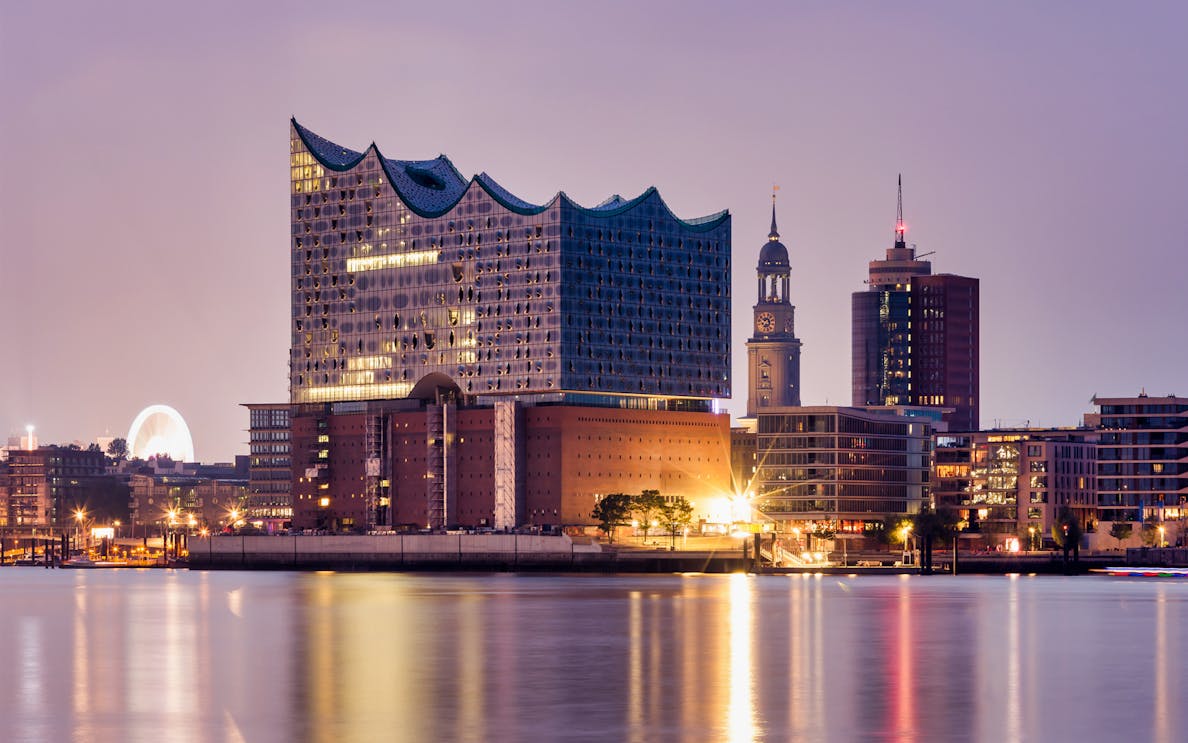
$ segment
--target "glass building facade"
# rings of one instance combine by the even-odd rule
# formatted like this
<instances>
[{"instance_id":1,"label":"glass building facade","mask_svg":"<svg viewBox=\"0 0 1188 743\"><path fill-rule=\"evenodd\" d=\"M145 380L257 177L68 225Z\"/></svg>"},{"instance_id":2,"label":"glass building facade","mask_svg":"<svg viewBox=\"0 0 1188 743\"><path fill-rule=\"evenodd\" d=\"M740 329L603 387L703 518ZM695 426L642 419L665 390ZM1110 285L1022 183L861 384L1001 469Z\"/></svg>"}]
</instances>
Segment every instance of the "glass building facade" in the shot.
<instances>
[{"instance_id":1,"label":"glass building facade","mask_svg":"<svg viewBox=\"0 0 1188 743\"><path fill-rule=\"evenodd\" d=\"M446 157L410 162L385 158L373 144L365 152L349 151L292 122L291 127L292 328L290 393L293 404L403 398L428 374L444 374L467 396L663 409L708 410L710 399L730 397L730 217L725 211L696 221L676 218L653 188L628 201L616 195L594 208L581 207L561 192L545 205L533 205L509 193L484 173L466 181Z\"/></svg>"},{"instance_id":2,"label":"glass building facade","mask_svg":"<svg viewBox=\"0 0 1188 743\"><path fill-rule=\"evenodd\" d=\"M915 246L907 244L902 215L902 189L894 245L886 250L885 259L870 261L866 291L852 293L852 404L856 406L879 405L903 405L947 408L943 418L951 430L974 431L979 428L979 280L950 274L933 275L931 263L917 257Z\"/></svg>"},{"instance_id":3,"label":"glass building facade","mask_svg":"<svg viewBox=\"0 0 1188 743\"><path fill-rule=\"evenodd\" d=\"M930 440L935 420L926 416L897 414L893 411L821 406L793 408L757 413L756 468L753 486L757 511L774 521L833 523L840 531L862 534L878 527L884 517L914 514L924 501L929 478Z\"/></svg>"}]
</instances>

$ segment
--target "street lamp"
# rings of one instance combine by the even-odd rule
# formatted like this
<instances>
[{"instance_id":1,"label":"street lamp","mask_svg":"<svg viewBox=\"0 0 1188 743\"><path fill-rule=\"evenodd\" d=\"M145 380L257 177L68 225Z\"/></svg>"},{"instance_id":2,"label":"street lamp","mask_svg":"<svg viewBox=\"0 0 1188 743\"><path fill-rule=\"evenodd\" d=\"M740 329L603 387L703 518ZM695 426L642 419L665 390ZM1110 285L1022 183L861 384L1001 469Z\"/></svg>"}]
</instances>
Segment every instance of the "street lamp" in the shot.
<instances>
[{"instance_id":1,"label":"street lamp","mask_svg":"<svg viewBox=\"0 0 1188 743\"><path fill-rule=\"evenodd\" d=\"M1166 541L1165 537L1166 529L1164 525L1157 526L1160 538L1159 541L1159 547L1166 547Z\"/></svg>"},{"instance_id":2,"label":"street lamp","mask_svg":"<svg viewBox=\"0 0 1188 743\"><path fill-rule=\"evenodd\" d=\"M1028 526L1029 540L1028 551L1035 551L1035 544L1036 526Z\"/></svg>"},{"instance_id":3,"label":"street lamp","mask_svg":"<svg viewBox=\"0 0 1188 743\"><path fill-rule=\"evenodd\" d=\"M908 541L912 531L912 524L904 524L901 529L901 532L903 544L903 550L911 555L913 565L915 562L914 555L914 551L910 551L908 548L909 543Z\"/></svg>"},{"instance_id":4,"label":"street lamp","mask_svg":"<svg viewBox=\"0 0 1188 743\"><path fill-rule=\"evenodd\" d=\"M86 517L85 509L77 508L74 513L76 524L76 536L75 541L76 545L79 543L84 521Z\"/></svg>"}]
</instances>

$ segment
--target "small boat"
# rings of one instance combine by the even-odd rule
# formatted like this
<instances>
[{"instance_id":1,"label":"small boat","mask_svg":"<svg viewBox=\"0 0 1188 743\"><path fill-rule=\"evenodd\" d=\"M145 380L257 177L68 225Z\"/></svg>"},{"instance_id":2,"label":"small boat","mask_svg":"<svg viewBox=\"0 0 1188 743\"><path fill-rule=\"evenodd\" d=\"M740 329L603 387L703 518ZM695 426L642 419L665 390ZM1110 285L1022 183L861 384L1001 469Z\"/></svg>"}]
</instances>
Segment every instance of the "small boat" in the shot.
<instances>
[{"instance_id":1,"label":"small boat","mask_svg":"<svg viewBox=\"0 0 1188 743\"><path fill-rule=\"evenodd\" d=\"M1156 567L1123 566L1117 567L1096 568L1091 571L1117 577L1144 577L1167 578L1188 578L1188 568L1178 567Z\"/></svg>"},{"instance_id":2,"label":"small boat","mask_svg":"<svg viewBox=\"0 0 1188 743\"><path fill-rule=\"evenodd\" d=\"M70 559L61 563L60 567L64 568L87 569L99 569L106 568L127 567L128 563L120 561L94 561L84 556Z\"/></svg>"}]
</instances>

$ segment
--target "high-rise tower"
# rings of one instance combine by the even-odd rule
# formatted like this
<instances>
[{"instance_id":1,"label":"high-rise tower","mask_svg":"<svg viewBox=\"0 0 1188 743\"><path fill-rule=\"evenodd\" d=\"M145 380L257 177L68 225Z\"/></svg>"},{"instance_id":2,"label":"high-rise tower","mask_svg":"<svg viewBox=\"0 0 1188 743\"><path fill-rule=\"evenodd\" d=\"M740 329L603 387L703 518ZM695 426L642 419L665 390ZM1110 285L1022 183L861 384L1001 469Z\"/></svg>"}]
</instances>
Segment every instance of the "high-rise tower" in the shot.
<instances>
[{"instance_id":1,"label":"high-rise tower","mask_svg":"<svg viewBox=\"0 0 1188 743\"><path fill-rule=\"evenodd\" d=\"M794 322L794 308L789 298L790 267L787 249L781 242L776 223L775 198L773 193L771 229L766 243L761 249L757 268L758 282L758 301L754 308L754 336L746 342L748 353L748 388L747 415L752 418L761 408L800 406L800 359L801 341L795 337Z\"/></svg>"},{"instance_id":2,"label":"high-rise tower","mask_svg":"<svg viewBox=\"0 0 1188 743\"><path fill-rule=\"evenodd\" d=\"M852 294L852 405L919 405L954 409L944 417L952 430L976 430L978 426L978 279L945 274L932 275L931 262L920 259L905 238L906 228L903 217L902 178L899 180L894 244L886 250L885 259L869 262L868 290Z\"/></svg>"}]
</instances>

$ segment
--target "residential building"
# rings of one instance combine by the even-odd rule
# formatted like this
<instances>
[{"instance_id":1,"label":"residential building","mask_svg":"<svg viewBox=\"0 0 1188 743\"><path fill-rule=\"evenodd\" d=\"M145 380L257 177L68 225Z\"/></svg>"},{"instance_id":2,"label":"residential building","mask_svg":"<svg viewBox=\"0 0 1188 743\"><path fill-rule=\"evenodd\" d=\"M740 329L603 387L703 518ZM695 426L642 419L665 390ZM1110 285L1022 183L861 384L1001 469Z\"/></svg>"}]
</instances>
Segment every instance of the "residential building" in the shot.
<instances>
[{"instance_id":1,"label":"residential building","mask_svg":"<svg viewBox=\"0 0 1188 743\"><path fill-rule=\"evenodd\" d=\"M105 459L102 452L68 447L41 446L34 449L14 449L9 452L7 480L7 510L6 519L9 526L56 526L73 525L76 511L86 509L92 498L108 484L105 477Z\"/></svg>"},{"instance_id":2,"label":"residential building","mask_svg":"<svg viewBox=\"0 0 1188 743\"><path fill-rule=\"evenodd\" d=\"M1100 436L1097 446L1097 500L1098 518L1102 521L1121 521L1154 524L1179 521L1188 515L1188 399L1170 395L1153 398L1144 392L1135 397L1094 397L1097 412L1085 415L1085 424L1098 429Z\"/></svg>"},{"instance_id":3,"label":"residential building","mask_svg":"<svg viewBox=\"0 0 1188 743\"><path fill-rule=\"evenodd\" d=\"M939 433L934 436L932 498L937 506L955 509L964 524L965 534L983 536L985 547L1035 549L1050 542L1052 528L1067 507L1084 528L1093 528L1098 519L1095 496L1097 432L1087 428L1073 429L1022 428L967 432Z\"/></svg>"},{"instance_id":4,"label":"residential building","mask_svg":"<svg viewBox=\"0 0 1188 743\"><path fill-rule=\"evenodd\" d=\"M291 490L293 473L291 463L291 421L289 404L249 404L243 405L249 409L249 445L250 449L248 499L246 507L247 519L270 531L287 528L291 524L293 513Z\"/></svg>"}]
</instances>

